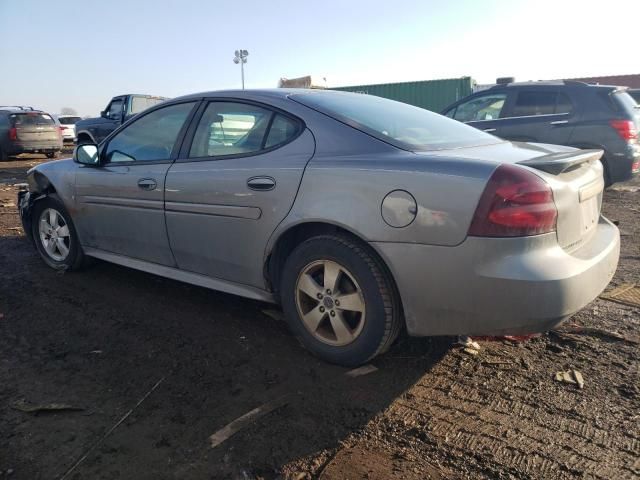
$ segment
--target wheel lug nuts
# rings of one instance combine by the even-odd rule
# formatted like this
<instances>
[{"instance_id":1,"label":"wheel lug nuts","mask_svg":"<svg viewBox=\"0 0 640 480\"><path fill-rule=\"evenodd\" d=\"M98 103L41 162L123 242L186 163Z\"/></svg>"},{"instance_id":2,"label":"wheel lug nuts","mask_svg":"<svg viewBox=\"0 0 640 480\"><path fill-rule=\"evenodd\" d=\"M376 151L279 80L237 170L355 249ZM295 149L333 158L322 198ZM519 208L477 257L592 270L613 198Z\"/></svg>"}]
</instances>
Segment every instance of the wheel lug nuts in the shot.
<instances>
[{"instance_id":1,"label":"wheel lug nuts","mask_svg":"<svg viewBox=\"0 0 640 480\"><path fill-rule=\"evenodd\" d=\"M331 295L331 291L330 289L326 289L326 293L327 295Z\"/></svg>"},{"instance_id":2,"label":"wheel lug nuts","mask_svg":"<svg viewBox=\"0 0 640 480\"><path fill-rule=\"evenodd\" d=\"M325 312L325 308L321 306L319 309L321 313L322 311L322 313Z\"/></svg>"},{"instance_id":3,"label":"wheel lug nuts","mask_svg":"<svg viewBox=\"0 0 640 480\"><path fill-rule=\"evenodd\" d=\"M317 296L318 299L322 299L323 297L324 296L320 293L318 293Z\"/></svg>"},{"instance_id":4,"label":"wheel lug nuts","mask_svg":"<svg viewBox=\"0 0 640 480\"><path fill-rule=\"evenodd\" d=\"M331 316L335 316L335 311L333 310L331 310L330 314Z\"/></svg>"},{"instance_id":5,"label":"wheel lug nuts","mask_svg":"<svg viewBox=\"0 0 640 480\"><path fill-rule=\"evenodd\" d=\"M340 301L339 300L335 300L335 305L338 306L340 305Z\"/></svg>"}]
</instances>

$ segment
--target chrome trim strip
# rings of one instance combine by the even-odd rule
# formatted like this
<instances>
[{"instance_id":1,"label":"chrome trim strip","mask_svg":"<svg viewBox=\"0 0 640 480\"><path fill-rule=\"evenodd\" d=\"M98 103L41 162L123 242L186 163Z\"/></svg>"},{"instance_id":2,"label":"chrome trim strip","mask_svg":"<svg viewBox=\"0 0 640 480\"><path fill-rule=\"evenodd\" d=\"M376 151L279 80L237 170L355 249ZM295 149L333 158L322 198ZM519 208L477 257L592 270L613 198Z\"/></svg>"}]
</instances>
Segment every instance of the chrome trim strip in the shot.
<instances>
[{"instance_id":1,"label":"chrome trim strip","mask_svg":"<svg viewBox=\"0 0 640 480\"><path fill-rule=\"evenodd\" d=\"M124 207L139 208L163 210L163 200L149 200L120 197L94 196L78 196L78 202L95 205L106 205Z\"/></svg>"},{"instance_id":2,"label":"chrome trim strip","mask_svg":"<svg viewBox=\"0 0 640 480\"><path fill-rule=\"evenodd\" d=\"M165 207L167 212L186 213L206 215L231 217L258 220L261 216L261 209L257 207L213 204L190 203L180 202L166 202Z\"/></svg>"}]
</instances>

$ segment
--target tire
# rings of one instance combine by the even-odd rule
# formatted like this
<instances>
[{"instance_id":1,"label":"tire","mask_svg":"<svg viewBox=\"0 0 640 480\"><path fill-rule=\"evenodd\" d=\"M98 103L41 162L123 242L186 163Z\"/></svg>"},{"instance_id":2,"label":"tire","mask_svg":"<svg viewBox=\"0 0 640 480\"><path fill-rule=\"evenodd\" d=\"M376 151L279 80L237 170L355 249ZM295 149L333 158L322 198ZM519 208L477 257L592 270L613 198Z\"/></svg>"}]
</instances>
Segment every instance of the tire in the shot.
<instances>
[{"instance_id":1,"label":"tire","mask_svg":"<svg viewBox=\"0 0 640 480\"><path fill-rule=\"evenodd\" d=\"M9 157L6 152L2 149L0 147L0 161L6 161L10 158Z\"/></svg>"},{"instance_id":2,"label":"tire","mask_svg":"<svg viewBox=\"0 0 640 480\"><path fill-rule=\"evenodd\" d=\"M48 152L44 155L46 155L46 158L51 159L56 158L58 154L57 152Z\"/></svg>"},{"instance_id":3,"label":"tire","mask_svg":"<svg viewBox=\"0 0 640 480\"><path fill-rule=\"evenodd\" d=\"M86 144L90 144L94 143L91 138L90 138L86 135L80 135L76 141L76 144L77 146Z\"/></svg>"},{"instance_id":4,"label":"tire","mask_svg":"<svg viewBox=\"0 0 640 480\"><path fill-rule=\"evenodd\" d=\"M84 265L85 257L79 242L77 234L71 218L57 195L53 194L36 202L33 207L31 224L33 239L39 254L45 263L53 269L61 271L71 271L78 270ZM46 233L47 224L55 227L56 223L59 228L53 237L61 238L66 247L66 253L57 240L55 241L57 245L48 249L45 245L45 238L51 234ZM52 223L50 215L51 211L55 212L59 217ZM42 225L43 232L40 231L42 219L47 221ZM59 229L65 226L67 231Z\"/></svg>"},{"instance_id":5,"label":"tire","mask_svg":"<svg viewBox=\"0 0 640 480\"><path fill-rule=\"evenodd\" d=\"M285 262L282 277L280 294L284 312L292 332L309 351L326 361L345 366L358 366L386 351L398 336L402 323L401 308L393 285L384 268L364 244L342 235L323 235L306 240L295 248Z\"/></svg>"},{"instance_id":6,"label":"tire","mask_svg":"<svg viewBox=\"0 0 640 480\"><path fill-rule=\"evenodd\" d=\"M603 174L604 178L605 188L608 188L613 185L611 178L607 159L603 157L602 159L601 157L601 162L603 166Z\"/></svg>"}]
</instances>

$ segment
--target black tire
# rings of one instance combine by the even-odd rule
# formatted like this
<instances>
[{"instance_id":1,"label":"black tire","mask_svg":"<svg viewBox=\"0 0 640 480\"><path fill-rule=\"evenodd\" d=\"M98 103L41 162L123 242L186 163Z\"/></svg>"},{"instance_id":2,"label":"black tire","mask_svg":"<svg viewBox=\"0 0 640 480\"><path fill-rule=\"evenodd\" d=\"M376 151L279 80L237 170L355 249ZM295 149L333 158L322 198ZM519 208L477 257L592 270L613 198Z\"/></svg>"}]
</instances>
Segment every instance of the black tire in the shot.
<instances>
[{"instance_id":1,"label":"black tire","mask_svg":"<svg viewBox=\"0 0 640 480\"><path fill-rule=\"evenodd\" d=\"M60 199L54 193L38 201L33 205L31 226L33 238L37 250L44 262L53 269L61 271L72 271L81 269L85 262L85 257L81 246L79 243L77 234L71 218ZM48 209L53 209L58 212L64 221L64 225L68 226L69 234L69 238L68 253L64 259L58 260L52 257L46 250L43 244L39 229L40 219L43 212Z\"/></svg>"},{"instance_id":2,"label":"black tire","mask_svg":"<svg viewBox=\"0 0 640 480\"><path fill-rule=\"evenodd\" d=\"M8 154L1 148L0 149L0 161L7 161L9 158Z\"/></svg>"},{"instance_id":3,"label":"black tire","mask_svg":"<svg viewBox=\"0 0 640 480\"><path fill-rule=\"evenodd\" d=\"M58 154L58 152L48 152L44 155L46 155L46 158L51 159L56 158Z\"/></svg>"},{"instance_id":4,"label":"black tire","mask_svg":"<svg viewBox=\"0 0 640 480\"><path fill-rule=\"evenodd\" d=\"M393 285L385 269L365 245L346 236L338 235L323 235L308 239L296 247L287 259L283 268L280 295L284 312L291 329L304 346L315 355L329 362L346 366L357 366L388 350L399 334L402 324L401 308ZM366 315L359 333L351 343L340 346L330 345L317 338L303 323L296 298L298 294L297 285L299 276L312 264L321 261L334 262L346 268L357 283L365 305ZM331 321L327 314L322 321Z\"/></svg>"},{"instance_id":5,"label":"black tire","mask_svg":"<svg viewBox=\"0 0 640 480\"><path fill-rule=\"evenodd\" d=\"M608 164L608 160L602 156L601 161L601 162L603 166L603 176L604 178L605 188L608 188L613 185L613 183L611 179L610 172Z\"/></svg>"}]
</instances>

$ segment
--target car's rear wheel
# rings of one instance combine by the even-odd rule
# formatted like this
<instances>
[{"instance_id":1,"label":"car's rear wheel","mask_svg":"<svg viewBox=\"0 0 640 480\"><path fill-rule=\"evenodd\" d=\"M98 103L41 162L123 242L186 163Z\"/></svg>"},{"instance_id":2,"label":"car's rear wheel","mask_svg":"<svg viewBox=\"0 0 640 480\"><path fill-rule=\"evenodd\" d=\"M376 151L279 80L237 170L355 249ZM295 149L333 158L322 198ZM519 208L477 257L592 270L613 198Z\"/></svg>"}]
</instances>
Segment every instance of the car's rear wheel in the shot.
<instances>
[{"instance_id":1,"label":"car's rear wheel","mask_svg":"<svg viewBox=\"0 0 640 480\"><path fill-rule=\"evenodd\" d=\"M280 293L284 310L291 329L308 350L327 361L348 366L359 365L386 351L397 337L401 326L401 312L392 283L384 268L367 247L347 237L328 235L311 238L297 246L285 262Z\"/></svg>"},{"instance_id":2,"label":"car's rear wheel","mask_svg":"<svg viewBox=\"0 0 640 480\"><path fill-rule=\"evenodd\" d=\"M57 152L48 152L44 155L46 155L46 158L51 159L56 157L57 156Z\"/></svg>"},{"instance_id":3,"label":"car's rear wheel","mask_svg":"<svg viewBox=\"0 0 640 480\"><path fill-rule=\"evenodd\" d=\"M53 195L36 202L33 208L32 219L32 233L38 252L47 265L57 270L69 271L78 269L83 265L84 255L77 236L75 228L63 204Z\"/></svg>"}]
</instances>

